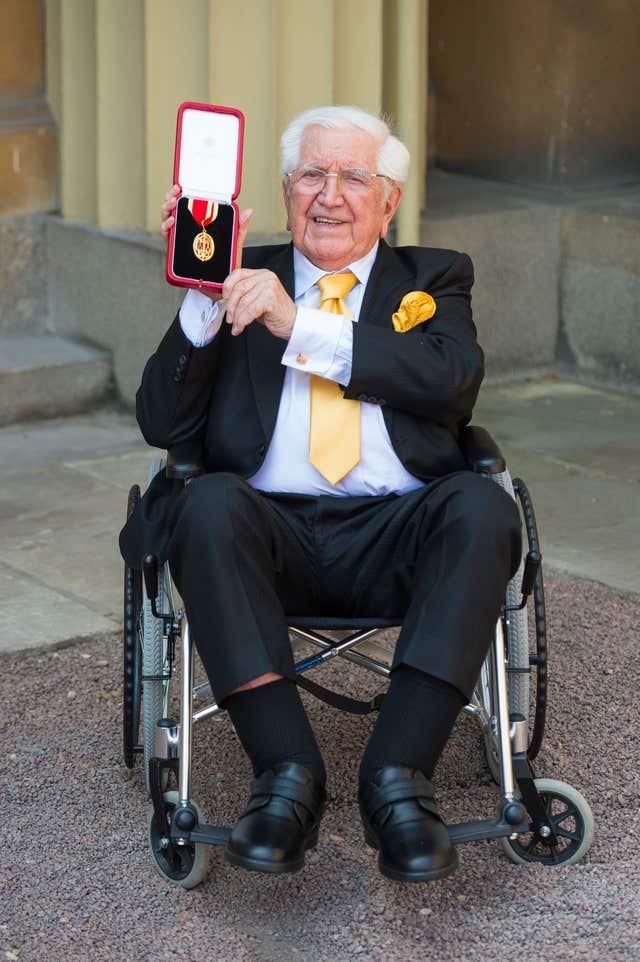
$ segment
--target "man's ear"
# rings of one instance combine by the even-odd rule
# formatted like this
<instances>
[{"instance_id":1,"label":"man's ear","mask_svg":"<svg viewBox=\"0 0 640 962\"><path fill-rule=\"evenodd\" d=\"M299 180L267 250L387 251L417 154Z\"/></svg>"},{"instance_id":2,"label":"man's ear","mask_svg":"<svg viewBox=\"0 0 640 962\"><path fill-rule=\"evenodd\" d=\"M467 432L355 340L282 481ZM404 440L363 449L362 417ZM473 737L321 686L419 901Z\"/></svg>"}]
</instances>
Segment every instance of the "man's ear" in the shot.
<instances>
[{"instance_id":1,"label":"man's ear","mask_svg":"<svg viewBox=\"0 0 640 962\"><path fill-rule=\"evenodd\" d=\"M403 194L403 189L401 185L394 185L389 194L383 202L383 220L379 236L384 239L387 235L390 223L394 216L400 204Z\"/></svg>"},{"instance_id":2,"label":"man's ear","mask_svg":"<svg viewBox=\"0 0 640 962\"><path fill-rule=\"evenodd\" d=\"M284 206L287 213L286 230L290 232L291 228L290 226L289 209L289 194L284 180L283 178L282 185L282 190Z\"/></svg>"}]
</instances>

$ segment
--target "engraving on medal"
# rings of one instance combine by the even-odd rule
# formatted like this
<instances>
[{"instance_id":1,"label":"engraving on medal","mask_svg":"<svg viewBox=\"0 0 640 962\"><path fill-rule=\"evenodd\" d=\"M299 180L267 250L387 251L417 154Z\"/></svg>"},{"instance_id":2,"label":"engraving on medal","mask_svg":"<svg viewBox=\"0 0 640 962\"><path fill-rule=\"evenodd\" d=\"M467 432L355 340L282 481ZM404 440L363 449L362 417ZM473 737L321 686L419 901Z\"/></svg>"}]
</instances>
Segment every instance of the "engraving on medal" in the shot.
<instances>
[{"instance_id":1,"label":"engraving on medal","mask_svg":"<svg viewBox=\"0 0 640 962\"><path fill-rule=\"evenodd\" d=\"M213 257L215 250L215 245L211 236L203 229L195 238L193 242L193 250L196 257L203 262L209 261Z\"/></svg>"}]
</instances>

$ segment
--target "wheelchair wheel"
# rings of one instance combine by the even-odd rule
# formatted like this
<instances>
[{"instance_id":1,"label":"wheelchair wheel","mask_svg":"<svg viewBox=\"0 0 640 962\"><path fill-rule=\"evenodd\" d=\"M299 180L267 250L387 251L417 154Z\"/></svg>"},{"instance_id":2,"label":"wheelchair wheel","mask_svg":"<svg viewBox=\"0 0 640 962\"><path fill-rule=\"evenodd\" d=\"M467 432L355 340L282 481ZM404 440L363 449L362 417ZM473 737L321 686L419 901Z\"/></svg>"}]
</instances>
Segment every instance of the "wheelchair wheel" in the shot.
<instances>
[{"instance_id":1,"label":"wheelchair wheel","mask_svg":"<svg viewBox=\"0 0 640 962\"><path fill-rule=\"evenodd\" d=\"M533 671L530 677L534 679L534 693L531 697L534 710L527 753L530 760L535 759L541 749L546 723L548 644L543 574L540 567L534 584L533 595L533 602L535 633L535 651L530 654L529 661ZM540 553L538 533L534 510L527 487L521 479L514 479L513 486L521 506L525 524L529 549Z\"/></svg>"},{"instance_id":2,"label":"wheelchair wheel","mask_svg":"<svg viewBox=\"0 0 640 962\"><path fill-rule=\"evenodd\" d=\"M187 889L193 888L202 882L206 876L211 858L210 846L200 843L195 843L182 846L174 845L166 845L165 839L168 839L169 821L166 826L158 825L152 805L147 815L148 841L156 869L163 878L173 885ZM179 803L178 791L168 791L163 794L170 814ZM201 820L200 812L195 805L199 821Z\"/></svg>"},{"instance_id":3,"label":"wheelchair wheel","mask_svg":"<svg viewBox=\"0 0 640 962\"><path fill-rule=\"evenodd\" d=\"M140 711L142 684L142 649L140 635L140 623L142 603L142 573L125 565L124 574L124 619L123 642L123 753L126 767L133 768L135 761L136 747L138 743L140 726ZM129 492L127 508L127 519L130 517L140 497L140 489L138 485L133 485Z\"/></svg>"},{"instance_id":4,"label":"wheelchair wheel","mask_svg":"<svg viewBox=\"0 0 640 962\"><path fill-rule=\"evenodd\" d=\"M150 601L143 586L143 600L141 616L143 643L143 684L142 701L144 765L146 785L149 791L149 763L154 754L155 733L157 722L168 715L169 685L171 670L169 662L169 638L162 619L154 618ZM170 611L170 606L164 568L158 570L158 583L157 610L165 612Z\"/></svg>"},{"instance_id":5,"label":"wheelchair wheel","mask_svg":"<svg viewBox=\"0 0 640 962\"><path fill-rule=\"evenodd\" d=\"M523 610L509 612L506 621L506 637L508 657L507 666L509 677L509 713L519 714L528 720L530 711L529 670L529 633L526 606ZM525 560L521 560L518 570L507 586L505 601L506 608L515 607L521 603L521 587ZM512 499L516 500L516 493L509 472L505 471L494 476L494 480L505 489Z\"/></svg>"},{"instance_id":6,"label":"wheelchair wheel","mask_svg":"<svg viewBox=\"0 0 640 962\"><path fill-rule=\"evenodd\" d=\"M493 674L488 657L483 664L476 692L485 714L486 722L483 722L482 733L487 763L492 779L496 784L500 784L499 749L498 745L497 730L495 723L495 701L493 693Z\"/></svg>"},{"instance_id":7,"label":"wheelchair wheel","mask_svg":"<svg viewBox=\"0 0 640 962\"><path fill-rule=\"evenodd\" d=\"M529 658L529 634L527 608L509 612L505 625L507 653L508 690L509 713L522 715L528 722L530 713ZM488 659L483 664L476 692L477 697L484 711L483 736L486 757L491 776L496 783L500 783L499 752L495 719L494 682ZM525 561L521 561L518 569L506 588L505 607L516 607L521 601L520 589ZM516 501L516 494L508 470L492 476L493 481L499 484Z\"/></svg>"},{"instance_id":8,"label":"wheelchair wheel","mask_svg":"<svg viewBox=\"0 0 640 962\"><path fill-rule=\"evenodd\" d=\"M142 718L144 767L146 788L150 791L149 772L149 763L154 754L155 733L157 721L168 715L169 687L171 668L169 661L169 636L162 619L157 619L153 614L150 602L142 579L142 601L140 617L140 634L142 645ZM164 566L158 569L158 593L156 603L157 610L165 613L173 610L173 604L170 595L170 580ZM157 459L149 469L148 484L165 465L165 459Z\"/></svg>"},{"instance_id":9,"label":"wheelchair wheel","mask_svg":"<svg viewBox=\"0 0 640 962\"><path fill-rule=\"evenodd\" d=\"M565 783L552 779L535 779L536 787L540 795L550 823L554 828L557 838L557 844L551 844L531 829L528 833L518 836L513 840L507 837L501 838L500 841L508 857L517 864L540 863L551 866L572 864L580 860L588 850L592 842L594 833L594 819L588 802L576 789Z\"/></svg>"}]
</instances>

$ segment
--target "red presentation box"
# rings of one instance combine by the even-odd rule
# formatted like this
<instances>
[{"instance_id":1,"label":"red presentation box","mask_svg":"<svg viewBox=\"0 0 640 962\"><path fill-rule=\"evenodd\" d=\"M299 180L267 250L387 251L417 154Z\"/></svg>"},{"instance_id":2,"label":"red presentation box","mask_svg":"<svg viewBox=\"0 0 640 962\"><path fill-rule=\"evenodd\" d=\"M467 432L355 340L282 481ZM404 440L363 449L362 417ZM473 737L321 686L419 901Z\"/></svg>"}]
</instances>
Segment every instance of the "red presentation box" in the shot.
<instances>
[{"instance_id":1,"label":"red presentation box","mask_svg":"<svg viewBox=\"0 0 640 962\"><path fill-rule=\"evenodd\" d=\"M180 187L174 225L170 232L167 252L166 275L168 282L178 286L220 290L227 275L235 268L239 213L235 200L240 192L244 130L244 114L234 108L190 102L185 102L178 108L173 182Z\"/></svg>"}]
</instances>

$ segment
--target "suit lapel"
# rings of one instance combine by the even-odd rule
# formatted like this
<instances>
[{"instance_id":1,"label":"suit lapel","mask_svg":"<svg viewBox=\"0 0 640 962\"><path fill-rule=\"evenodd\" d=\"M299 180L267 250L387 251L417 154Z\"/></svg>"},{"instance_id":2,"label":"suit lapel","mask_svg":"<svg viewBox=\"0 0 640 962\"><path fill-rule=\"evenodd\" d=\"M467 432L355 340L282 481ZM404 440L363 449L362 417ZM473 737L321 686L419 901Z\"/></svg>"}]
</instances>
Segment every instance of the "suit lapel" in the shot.
<instances>
[{"instance_id":1,"label":"suit lapel","mask_svg":"<svg viewBox=\"0 0 640 962\"><path fill-rule=\"evenodd\" d=\"M375 262L367 284L359 316L359 323L388 327L392 325L391 318L402 296L407 290L407 285L412 282L413 275L405 267L393 250L381 239Z\"/></svg>"},{"instance_id":2,"label":"suit lapel","mask_svg":"<svg viewBox=\"0 0 640 962\"><path fill-rule=\"evenodd\" d=\"M266 437L271 438L275 424L286 368L281 362L285 347L285 341L274 336L261 324L253 322L248 327L245 332L249 374L261 423ZM273 271L279 278L290 297L294 299L294 282L292 245L287 245L265 260L259 267Z\"/></svg>"},{"instance_id":3,"label":"suit lapel","mask_svg":"<svg viewBox=\"0 0 640 962\"><path fill-rule=\"evenodd\" d=\"M366 287L358 322L360 324L371 324L383 327L392 327L392 314L397 308L402 297L412 285L414 278L412 273L407 270L400 259L384 240L380 240L378 253ZM381 409L389 437L393 437L393 429L394 413L392 408L385 406Z\"/></svg>"}]
</instances>

